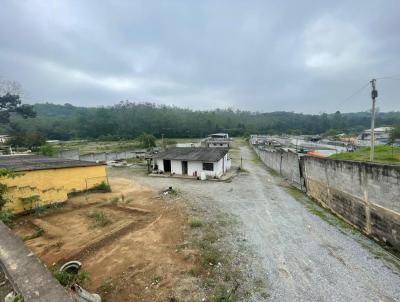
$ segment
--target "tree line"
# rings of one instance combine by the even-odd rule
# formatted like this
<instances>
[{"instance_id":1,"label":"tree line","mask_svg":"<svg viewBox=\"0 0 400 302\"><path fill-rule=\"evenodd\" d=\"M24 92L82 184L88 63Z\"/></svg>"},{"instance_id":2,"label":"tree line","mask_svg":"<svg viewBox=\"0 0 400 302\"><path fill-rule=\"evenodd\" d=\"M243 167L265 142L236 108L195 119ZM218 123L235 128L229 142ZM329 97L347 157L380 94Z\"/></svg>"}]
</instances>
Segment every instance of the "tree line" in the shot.
<instances>
[{"instance_id":1,"label":"tree line","mask_svg":"<svg viewBox=\"0 0 400 302\"><path fill-rule=\"evenodd\" d=\"M220 132L227 132L231 136L246 136L252 133L281 134L321 134L332 135L340 133L356 134L370 127L370 112L348 113L337 112L330 114L307 114L288 112L272 112L268 113L244 111L229 109L218 109L210 111L198 111L170 106L160 105L149 103L137 103L125 101L113 106L105 107L77 107L70 104L59 105L50 103L38 104L33 105L33 109L36 114L36 118L26 119L17 114L10 114L9 123L2 126L2 132L7 132L15 138L14 144L30 146L46 139L66 140L77 139L92 139L113 140L137 138L144 133L149 133L159 138L163 135L168 138L194 138L203 137L211 133ZM400 112L378 112L376 119L376 126L390 126L400 124Z\"/></svg>"}]
</instances>

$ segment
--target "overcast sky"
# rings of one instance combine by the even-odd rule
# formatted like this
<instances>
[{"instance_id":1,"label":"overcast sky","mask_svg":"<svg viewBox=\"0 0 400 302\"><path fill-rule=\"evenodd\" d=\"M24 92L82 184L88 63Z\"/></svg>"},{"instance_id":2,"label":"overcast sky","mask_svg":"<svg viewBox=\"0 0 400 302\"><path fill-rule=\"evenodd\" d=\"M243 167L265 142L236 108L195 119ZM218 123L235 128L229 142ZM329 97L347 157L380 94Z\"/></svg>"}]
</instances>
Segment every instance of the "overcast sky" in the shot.
<instances>
[{"instance_id":1,"label":"overcast sky","mask_svg":"<svg viewBox=\"0 0 400 302\"><path fill-rule=\"evenodd\" d=\"M370 107L369 86L352 98L346 99L373 77L395 76L400 79L400 0L324 1L190 1L186 0L178 1L70 1L37 1L1 0L0 13L0 75L3 79L16 80L22 84L28 102L69 103L86 106L112 105L122 100L147 101L196 109L231 108L258 111L274 111L281 110L307 113L365 111ZM386 79L377 82L379 92L378 105L381 111L400 110L400 80Z\"/></svg>"}]
</instances>

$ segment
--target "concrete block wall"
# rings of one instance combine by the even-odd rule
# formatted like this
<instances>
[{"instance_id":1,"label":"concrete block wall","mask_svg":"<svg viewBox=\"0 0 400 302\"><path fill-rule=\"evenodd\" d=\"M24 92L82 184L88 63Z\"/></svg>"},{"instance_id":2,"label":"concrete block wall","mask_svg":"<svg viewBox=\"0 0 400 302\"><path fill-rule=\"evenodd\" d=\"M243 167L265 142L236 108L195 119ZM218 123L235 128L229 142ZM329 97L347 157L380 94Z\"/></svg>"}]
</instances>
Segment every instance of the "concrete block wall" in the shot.
<instances>
[{"instance_id":1,"label":"concrete block wall","mask_svg":"<svg viewBox=\"0 0 400 302\"><path fill-rule=\"evenodd\" d=\"M292 185L302 190L304 189L302 177L301 176L299 156L297 154L290 152L286 152L282 150L278 151L255 148L255 151L263 163L269 168L273 170L289 181Z\"/></svg>"},{"instance_id":2,"label":"concrete block wall","mask_svg":"<svg viewBox=\"0 0 400 302\"><path fill-rule=\"evenodd\" d=\"M145 153L145 151L140 151L131 150L115 152L111 152L89 153L80 155L78 149L74 149L76 150L71 150L61 151L57 155L57 157L64 158L94 162L103 162L113 160L127 159L134 158Z\"/></svg>"},{"instance_id":3,"label":"concrete block wall","mask_svg":"<svg viewBox=\"0 0 400 302\"><path fill-rule=\"evenodd\" d=\"M303 174L306 182L307 194L368 235L386 243L400 250L400 166L396 166L348 161L342 161L325 158L318 158L306 156L301 160L305 163Z\"/></svg>"},{"instance_id":4,"label":"concrete block wall","mask_svg":"<svg viewBox=\"0 0 400 302\"><path fill-rule=\"evenodd\" d=\"M305 191L308 195L333 212L368 235L400 250L400 166L366 163L367 162L344 161L306 156L299 157L291 152L266 150L255 148L255 151L264 164L290 181L292 185Z\"/></svg>"}]
</instances>

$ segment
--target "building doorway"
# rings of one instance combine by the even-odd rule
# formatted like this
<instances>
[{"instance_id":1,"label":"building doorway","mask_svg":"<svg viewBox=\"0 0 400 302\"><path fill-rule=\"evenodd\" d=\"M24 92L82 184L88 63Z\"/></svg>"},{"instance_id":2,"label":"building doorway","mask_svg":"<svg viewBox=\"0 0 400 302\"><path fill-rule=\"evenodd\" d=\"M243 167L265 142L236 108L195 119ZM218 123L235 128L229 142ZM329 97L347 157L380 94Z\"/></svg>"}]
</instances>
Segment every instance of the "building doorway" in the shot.
<instances>
[{"instance_id":1,"label":"building doorway","mask_svg":"<svg viewBox=\"0 0 400 302\"><path fill-rule=\"evenodd\" d=\"M163 160L164 172L171 172L171 161L169 160Z\"/></svg>"},{"instance_id":2,"label":"building doorway","mask_svg":"<svg viewBox=\"0 0 400 302\"><path fill-rule=\"evenodd\" d=\"M182 175L187 175L188 173L188 162L186 161L182 161Z\"/></svg>"}]
</instances>

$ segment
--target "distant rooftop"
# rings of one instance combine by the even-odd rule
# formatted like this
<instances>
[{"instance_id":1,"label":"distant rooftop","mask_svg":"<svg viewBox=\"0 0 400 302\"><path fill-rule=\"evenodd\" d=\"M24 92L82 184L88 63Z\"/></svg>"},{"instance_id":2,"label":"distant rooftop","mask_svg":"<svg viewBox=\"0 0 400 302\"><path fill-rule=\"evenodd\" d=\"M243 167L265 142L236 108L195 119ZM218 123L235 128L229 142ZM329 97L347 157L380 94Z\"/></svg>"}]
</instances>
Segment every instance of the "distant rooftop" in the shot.
<instances>
[{"instance_id":1,"label":"distant rooftop","mask_svg":"<svg viewBox=\"0 0 400 302\"><path fill-rule=\"evenodd\" d=\"M84 161L61 158L50 157L35 155L23 155L9 156L0 156L0 169L11 169L14 171L28 171L37 170L54 169L65 168L80 167L93 166L100 165L96 163Z\"/></svg>"},{"instance_id":2,"label":"distant rooftop","mask_svg":"<svg viewBox=\"0 0 400 302\"><path fill-rule=\"evenodd\" d=\"M374 131L377 132L389 132L394 128L392 127L380 127L378 128L374 128ZM371 132L371 129L368 129L366 130L363 131L367 133Z\"/></svg>"},{"instance_id":3,"label":"distant rooftop","mask_svg":"<svg viewBox=\"0 0 400 302\"><path fill-rule=\"evenodd\" d=\"M222 158L228 153L228 149L224 148L214 148L194 147L182 148L176 147L178 148L172 148L162 152L160 152L154 155L153 158L160 159L174 160L197 161L217 162Z\"/></svg>"}]
</instances>

